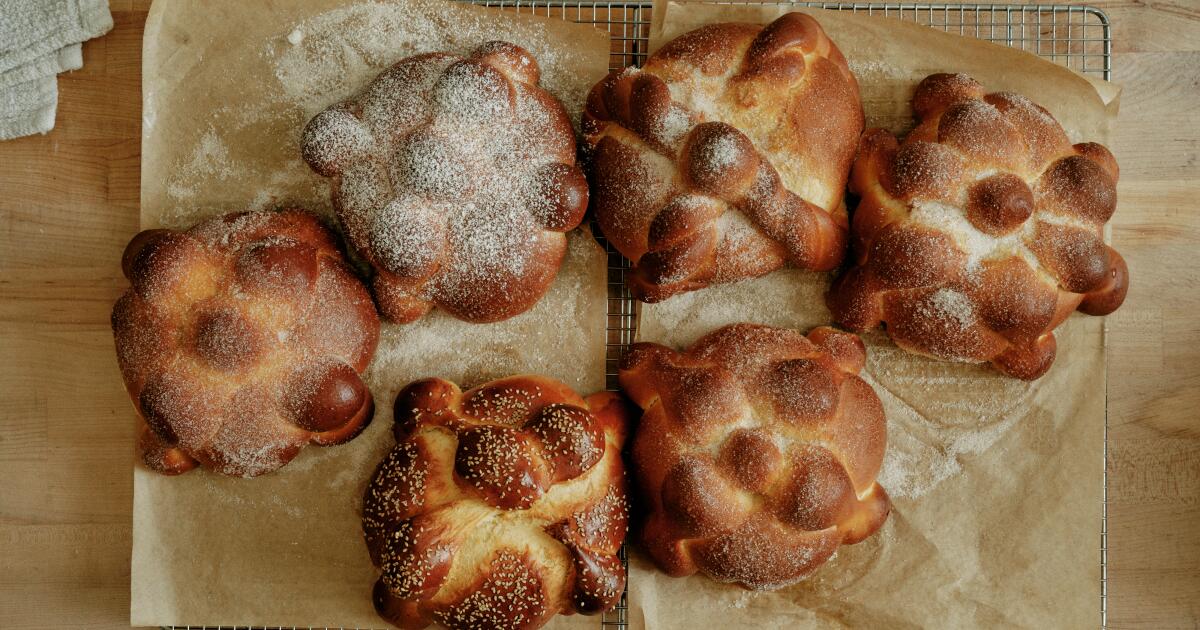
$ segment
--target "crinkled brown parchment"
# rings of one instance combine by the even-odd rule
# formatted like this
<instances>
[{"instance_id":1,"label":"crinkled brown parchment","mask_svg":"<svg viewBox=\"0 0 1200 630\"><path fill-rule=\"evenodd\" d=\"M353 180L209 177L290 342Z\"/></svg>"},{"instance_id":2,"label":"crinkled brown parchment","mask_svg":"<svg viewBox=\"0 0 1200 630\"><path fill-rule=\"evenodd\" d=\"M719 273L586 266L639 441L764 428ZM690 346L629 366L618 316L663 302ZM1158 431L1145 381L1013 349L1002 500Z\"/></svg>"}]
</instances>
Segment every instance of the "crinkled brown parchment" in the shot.
<instances>
[{"instance_id":1,"label":"crinkled brown parchment","mask_svg":"<svg viewBox=\"0 0 1200 630\"><path fill-rule=\"evenodd\" d=\"M1034 384L1015 381L981 366L940 362L904 353L878 332L867 336L869 359L865 374L884 402L888 417L889 444L880 481L894 499L894 513L877 535L858 545L841 547L835 558L804 583L773 593L754 594L698 576L676 580L656 571L644 557L635 556L630 576L630 628L833 628L1098 627L1100 620L1100 539L1106 384L1103 319L1076 314L1058 330L1058 358L1049 373ZM894 19L802 8L816 16L847 58L860 83L868 125L903 133L913 126L909 100L918 81L932 72L965 72L989 89L1021 92L1047 108L1063 125L1072 141L1109 142L1120 90L1027 53ZM759 279L690 293L642 309L640 338L683 347L711 329L739 320L808 329L831 321L822 299L832 276L787 269ZM667 40L703 24L726 21L768 23L787 10L779 7L720 6L657 2L650 52Z\"/></svg>"},{"instance_id":2,"label":"crinkled brown parchment","mask_svg":"<svg viewBox=\"0 0 1200 630\"><path fill-rule=\"evenodd\" d=\"M406 327L385 325L378 353L366 376L378 409L371 427L348 445L328 448L309 447L281 471L250 480L227 478L200 469L172 479L135 465L131 624L383 627L371 604L370 592L376 576L362 539L359 510L363 490L379 459L391 446L391 406L398 388L419 377L440 376L467 386L514 373L531 372L556 376L586 394L604 388L606 256L585 230L572 234L568 256L553 287L535 308L503 323L470 325L438 313ZM183 227L214 213L296 204L331 217L328 184L301 161L298 145L301 129L314 113L354 92L389 64L415 53L446 49L463 55L486 40L506 39L531 49L543 69L542 85L556 93L576 117L586 89L608 71L608 35L590 26L429 0L348 3L337 0L290 0L286 2L156 2L145 29L143 81L142 227ZM556 618L552 627L598 627L599 617Z\"/></svg>"}]
</instances>

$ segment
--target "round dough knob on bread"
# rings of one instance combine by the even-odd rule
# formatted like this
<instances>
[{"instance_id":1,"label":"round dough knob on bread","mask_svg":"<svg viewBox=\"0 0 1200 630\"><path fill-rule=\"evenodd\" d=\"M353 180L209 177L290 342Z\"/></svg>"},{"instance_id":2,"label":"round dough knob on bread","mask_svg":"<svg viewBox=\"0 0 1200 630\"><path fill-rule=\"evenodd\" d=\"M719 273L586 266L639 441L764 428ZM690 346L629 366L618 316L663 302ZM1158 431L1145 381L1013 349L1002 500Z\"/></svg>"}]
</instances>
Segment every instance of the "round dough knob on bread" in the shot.
<instances>
[{"instance_id":1,"label":"round dough knob on bread","mask_svg":"<svg viewBox=\"0 0 1200 630\"><path fill-rule=\"evenodd\" d=\"M512 317L532 308L550 287L565 256L568 232L580 225L589 200L586 180L576 164L575 136L569 117L557 99L539 85L540 69L529 51L508 42L486 42L465 58L442 52L407 57L384 71L355 96L316 115L303 131L302 155L315 172L333 179L333 205L352 245L375 267L374 292L383 318L399 323L412 322L437 307L470 322L494 322Z\"/></svg>"},{"instance_id":2,"label":"round dough knob on bread","mask_svg":"<svg viewBox=\"0 0 1200 630\"><path fill-rule=\"evenodd\" d=\"M149 230L136 235L125 250L122 267L132 286L115 304L111 320L123 379L144 425L139 441L142 458L150 468L166 474L179 474L200 465L223 474L250 477L274 471L289 462L305 444L331 445L350 441L370 423L374 408L371 394L361 379L378 343L379 321L368 292L345 262L331 233L313 216L300 210L240 213L211 218L186 231Z\"/></svg>"},{"instance_id":3,"label":"round dough knob on bread","mask_svg":"<svg viewBox=\"0 0 1200 630\"><path fill-rule=\"evenodd\" d=\"M824 271L835 269L845 254L848 221L842 195L864 121L857 83L841 53L811 16L790 12L766 26L733 23L708 25L674 39L649 58L643 66L612 73L591 90L582 123L589 148L593 206L598 225L610 243L634 264L627 281L634 297L650 303L709 285L760 276L785 266Z\"/></svg>"},{"instance_id":4,"label":"round dough knob on bread","mask_svg":"<svg viewBox=\"0 0 1200 630\"><path fill-rule=\"evenodd\" d=\"M1052 365L1057 349L1053 330L1076 310L1093 315L1109 314L1121 305L1128 288L1128 270L1122 257L1104 242L1105 225L1115 211L1118 168L1110 151L1096 143L1071 144L1061 126L1045 109L1021 95L1005 92L989 93L977 82L962 74L933 74L921 81L912 100L919 123L902 143L881 128L866 132L852 173L849 190L861 197L851 228L853 263L835 280L827 301L837 323L858 333L882 325L896 344L912 352L947 360L990 364L1005 374L1030 381L1043 375Z\"/></svg>"},{"instance_id":5,"label":"round dough knob on bread","mask_svg":"<svg viewBox=\"0 0 1200 630\"><path fill-rule=\"evenodd\" d=\"M703 573L716 580L758 590L773 590L797 583L821 566L841 545L860 542L884 524L891 507L886 493L876 481L887 443L883 406L869 385L858 376L866 357L864 345L854 334L818 327L806 336L797 331L750 324L735 324L710 332L682 353L651 342L634 344L622 360L619 376L621 386L643 411L632 445L632 466L648 511L639 537L643 547L662 570L675 577Z\"/></svg>"},{"instance_id":6,"label":"round dough knob on bread","mask_svg":"<svg viewBox=\"0 0 1200 630\"><path fill-rule=\"evenodd\" d=\"M540 376L522 375L492 381L463 392L456 384L437 378L410 383L396 396L393 433L397 443L379 465L366 490L363 505L363 529L373 563L382 571L372 596L380 616L401 628L422 628L434 621L450 628L539 628L557 614L594 614L613 608L624 590L625 570L617 553L625 537L628 515L625 474L621 454L632 409L617 393L603 392L584 398L559 381Z\"/></svg>"}]
</instances>

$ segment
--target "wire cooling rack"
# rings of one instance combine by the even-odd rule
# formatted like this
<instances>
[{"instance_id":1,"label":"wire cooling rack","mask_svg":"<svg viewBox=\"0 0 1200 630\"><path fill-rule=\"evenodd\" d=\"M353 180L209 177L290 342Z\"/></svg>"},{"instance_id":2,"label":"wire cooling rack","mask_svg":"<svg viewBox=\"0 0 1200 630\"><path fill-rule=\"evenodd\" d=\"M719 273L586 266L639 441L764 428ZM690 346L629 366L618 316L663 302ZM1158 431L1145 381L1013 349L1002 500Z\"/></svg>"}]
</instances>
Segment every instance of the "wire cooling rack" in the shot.
<instances>
[{"instance_id":1,"label":"wire cooling rack","mask_svg":"<svg viewBox=\"0 0 1200 630\"><path fill-rule=\"evenodd\" d=\"M889 17L933 27L947 32L1003 44L1039 55L1079 72L1107 80L1111 78L1111 28L1105 12L1086 6L913 3L804 2L741 0L716 0L713 4L795 7L814 7ZM642 64L648 55L648 39L653 1L626 2L587 0L468 0L474 4L597 25L610 33L610 70ZM617 390L617 367L624 349L632 342L636 332L636 301L629 295L624 278L631 265L594 230L608 253L607 388ZM1101 624L1106 623L1107 575L1107 483L1105 471L1105 502L1101 526ZM602 629L627 628L627 592L614 610L602 616ZM1107 450L1107 419L1105 441Z\"/></svg>"},{"instance_id":2,"label":"wire cooling rack","mask_svg":"<svg viewBox=\"0 0 1200 630\"><path fill-rule=\"evenodd\" d=\"M1111 25L1104 11L1088 6L918 3L891 3L731 0L715 0L714 4L821 8L895 18L1024 50L1088 75L1107 80L1111 78ZM642 64L646 60L653 1L569 0L458 0L478 5L596 25L611 34L610 69L614 70ZM608 287L606 364L606 388L617 390L617 368L623 351L635 338L637 305L626 288L625 274L631 265L593 229L608 255ZM1101 625L1106 626L1107 598L1107 478L1105 466L1104 501L1101 528ZM602 616L602 629L627 628L627 594L623 594L617 607ZM200 629L193 626L175 626L179 630ZM1107 455L1107 417L1105 431L1105 459Z\"/></svg>"}]
</instances>

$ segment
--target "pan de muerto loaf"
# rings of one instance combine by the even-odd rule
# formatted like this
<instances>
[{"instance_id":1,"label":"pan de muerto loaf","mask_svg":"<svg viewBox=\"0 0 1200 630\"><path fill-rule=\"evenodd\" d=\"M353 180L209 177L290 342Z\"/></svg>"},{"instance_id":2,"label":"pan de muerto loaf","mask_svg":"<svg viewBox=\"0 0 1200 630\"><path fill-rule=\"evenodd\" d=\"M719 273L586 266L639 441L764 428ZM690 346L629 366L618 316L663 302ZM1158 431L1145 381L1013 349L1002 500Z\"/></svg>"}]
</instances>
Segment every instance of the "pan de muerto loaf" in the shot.
<instances>
[{"instance_id":1,"label":"pan de muerto loaf","mask_svg":"<svg viewBox=\"0 0 1200 630\"><path fill-rule=\"evenodd\" d=\"M401 323L417 320L436 305L464 321L488 322L506 319L530 309L549 288L566 253L566 233L580 224L588 202L586 179L576 165L575 134L566 112L554 96L539 87L540 67L527 51L510 43L493 42L482 45L466 58L438 52L406 58L379 75L357 96L321 112L308 123L302 138L303 157L316 172L333 179L333 204L353 246L375 267L374 293L384 318Z\"/></svg>"},{"instance_id":2,"label":"pan de muerto loaf","mask_svg":"<svg viewBox=\"0 0 1200 630\"><path fill-rule=\"evenodd\" d=\"M1094 315L1107 315L1123 303L1129 278L1123 258L1104 242L1103 229L1116 207L1117 164L1108 149L1096 143L1072 144L1056 120L1046 110L1021 95L1004 92L987 94L981 85L965 75L934 74L921 81L912 100L919 123L901 145L885 130L871 130L865 135L851 178L851 190L861 196L852 224L853 265L833 285L828 300L835 319L844 327L861 332L883 324L897 345L912 352L956 361L989 362L1007 375L1033 380L1048 371L1057 350L1053 330L1075 310Z\"/></svg>"},{"instance_id":3,"label":"pan de muerto loaf","mask_svg":"<svg viewBox=\"0 0 1200 630\"><path fill-rule=\"evenodd\" d=\"M876 482L887 442L883 406L870 386L857 376L865 361L864 344L854 335L829 328L816 328L807 337L793 330L738 323L713 331L682 354L657 344L636 343L622 360L620 385L644 411L633 442L632 465L649 513L641 533L642 544L660 568L674 577L702 572L717 580L759 590L783 588L804 578L827 560L841 544L857 543L879 529L890 511L889 497Z\"/></svg>"},{"instance_id":4,"label":"pan de muerto loaf","mask_svg":"<svg viewBox=\"0 0 1200 630\"><path fill-rule=\"evenodd\" d=\"M368 292L344 262L333 237L312 215L294 209L281 212L238 213L209 219L184 232L160 229L141 232L127 246L121 265L132 286L117 302L111 315L117 354L126 387L144 424L140 439L141 454L148 467L165 474L180 474L200 464L223 474L250 477L274 471L292 460L305 444L332 445L352 440L370 422L374 409L371 394L360 377L375 351L380 325Z\"/></svg>"},{"instance_id":5,"label":"pan de muerto loaf","mask_svg":"<svg viewBox=\"0 0 1200 630\"><path fill-rule=\"evenodd\" d=\"M585 136L592 150L590 168L594 211L604 236L635 265L628 282L635 297L649 303L713 284L760 276L787 265L814 270L833 270L845 256L847 222L842 193L864 122L857 84L842 55L812 17L792 12L764 27L747 24L715 24L687 33L663 46L641 67L613 73L591 90L583 122Z\"/></svg>"},{"instance_id":6,"label":"pan de muerto loaf","mask_svg":"<svg viewBox=\"0 0 1200 630\"><path fill-rule=\"evenodd\" d=\"M436 378L411 383L398 395L395 405L395 446L378 467L364 497L363 528L372 560L382 573L374 588L374 605L381 616L402 628L421 628L435 621L452 628L538 628L559 612L593 614L611 608L622 594L626 574L617 553L627 530L626 484L621 456L631 409L619 395L607 391L584 399L561 382L541 376L515 376L487 383L463 393L455 384Z\"/></svg>"}]
</instances>

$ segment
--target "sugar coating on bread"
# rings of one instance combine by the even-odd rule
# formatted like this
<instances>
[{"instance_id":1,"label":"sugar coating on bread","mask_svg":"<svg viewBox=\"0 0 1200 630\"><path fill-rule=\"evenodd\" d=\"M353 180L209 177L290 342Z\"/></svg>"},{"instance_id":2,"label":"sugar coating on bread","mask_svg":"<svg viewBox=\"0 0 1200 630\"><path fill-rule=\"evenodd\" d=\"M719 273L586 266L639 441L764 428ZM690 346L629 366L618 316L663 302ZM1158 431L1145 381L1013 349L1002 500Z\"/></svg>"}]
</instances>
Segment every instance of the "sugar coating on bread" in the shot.
<instances>
[{"instance_id":1,"label":"sugar coating on bread","mask_svg":"<svg viewBox=\"0 0 1200 630\"><path fill-rule=\"evenodd\" d=\"M277 470L291 460L305 444L335 445L352 439L370 422L374 409L371 394L360 377L376 349L380 324L368 292L344 261L331 233L312 215L295 209L279 212L238 213L212 218L186 231L148 230L134 237L124 252L123 269L132 286L113 307L112 322L118 359L125 384L144 423L140 438L141 455L150 468L166 474L179 474L200 465L223 474L250 477Z\"/></svg>"},{"instance_id":2,"label":"sugar coating on bread","mask_svg":"<svg viewBox=\"0 0 1200 630\"><path fill-rule=\"evenodd\" d=\"M438 52L407 57L382 73L353 98L326 109L309 121L302 139L303 157L316 172L334 179L334 207L352 245L375 266L375 297L385 318L401 323L415 320L437 306L464 320L482 322L503 320L530 309L549 287L565 255L566 233L580 224L588 199L586 180L575 164L575 139L569 117L553 95L539 87L540 69L528 51L506 42L489 42L465 57Z\"/></svg>"},{"instance_id":3,"label":"sugar coating on bread","mask_svg":"<svg viewBox=\"0 0 1200 630\"><path fill-rule=\"evenodd\" d=\"M538 628L557 614L594 614L614 607L624 589L625 571L617 554L627 529L626 485L621 454L630 414L626 401L609 391L584 398L554 378L525 375L491 381L465 392L452 383L438 378L414 382L400 391L395 403L395 446L379 465L367 489L363 506L363 529L372 560L382 573L374 588L374 603L381 616L402 628L421 628L435 621L451 628Z\"/></svg>"},{"instance_id":4,"label":"sugar coating on bread","mask_svg":"<svg viewBox=\"0 0 1200 630\"><path fill-rule=\"evenodd\" d=\"M692 31L664 45L641 67L615 72L591 89L582 125L588 145L593 204L599 226L612 244L635 265L628 282L636 298L652 302L712 284L760 276L786 265L815 270L831 270L843 260L847 226L843 190L864 121L858 87L842 55L811 16L792 12L764 27L746 24L714 24Z\"/></svg>"},{"instance_id":5,"label":"sugar coating on bread","mask_svg":"<svg viewBox=\"0 0 1200 630\"><path fill-rule=\"evenodd\" d=\"M682 353L651 342L635 344L623 358L619 376L623 390L644 410L632 446L632 465L648 512L639 540L660 569L675 577L701 572L718 581L734 583L753 590L775 590L801 581L829 559L841 544L857 543L879 529L891 509L886 492L876 482L887 442L883 406L869 385L857 376L865 361L865 348L858 336L822 327L804 335L794 330L736 323L708 334Z\"/></svg>"},{"instance_id":6,"label":"sugar coating on bread","mask_svg":"<svg viewBox=\"0 0 1200 630\"><path fill-rule=\"evenodd\" d=\"M912 103L919 123L902 144L884 130L870 130L864 136L850 182L851 191L861 196L852 224L853 265L834 282L828 301L836 321L851 330L864 331L883 324L896 344L915 353L956 361L989 362L1007 375L1033 380L1048 371L1057 350L1053 330L1075 310L1094 315L1106 315L1121 305L1129 285L1124 259L1104 242L1104 227L1116 208L1117 163L1107 148L1095 143L1071 144L1061 126L1047 111L1024 96L1008 92L989 93L972 78L959 74L934 74L920 82Z\"/></svg>"}]
</instances>

